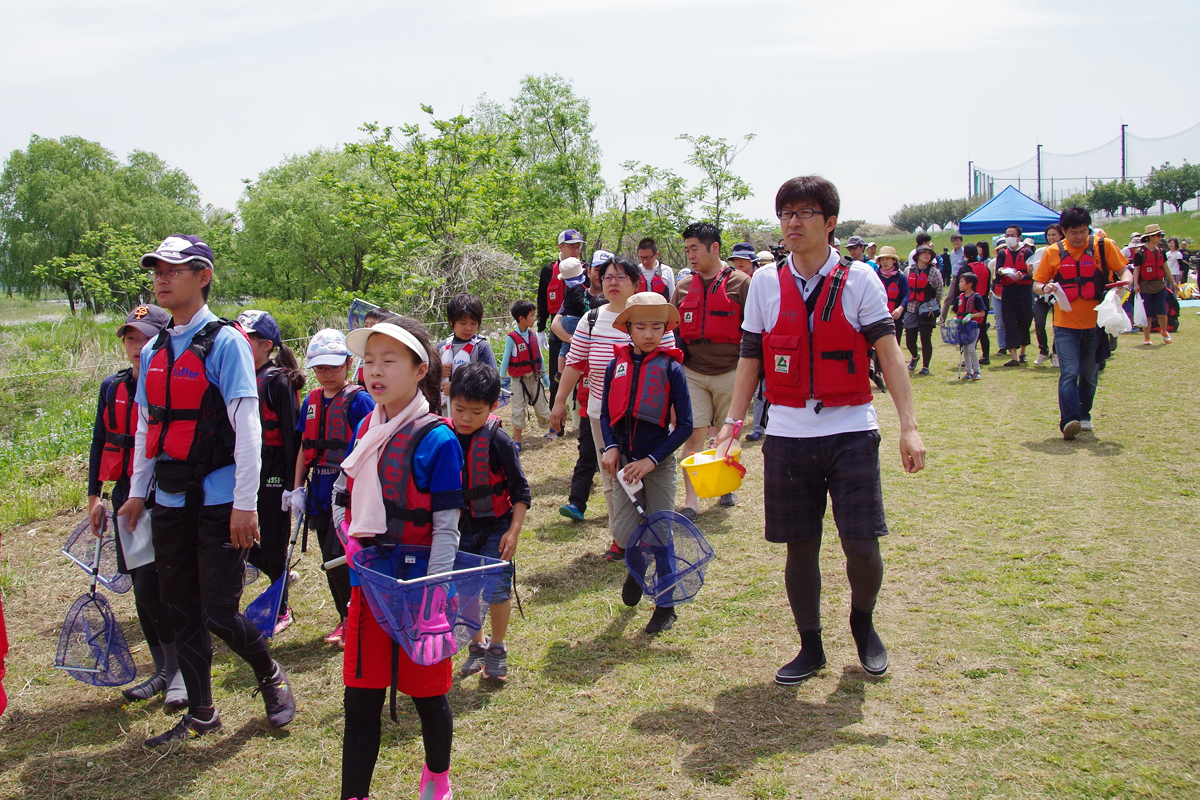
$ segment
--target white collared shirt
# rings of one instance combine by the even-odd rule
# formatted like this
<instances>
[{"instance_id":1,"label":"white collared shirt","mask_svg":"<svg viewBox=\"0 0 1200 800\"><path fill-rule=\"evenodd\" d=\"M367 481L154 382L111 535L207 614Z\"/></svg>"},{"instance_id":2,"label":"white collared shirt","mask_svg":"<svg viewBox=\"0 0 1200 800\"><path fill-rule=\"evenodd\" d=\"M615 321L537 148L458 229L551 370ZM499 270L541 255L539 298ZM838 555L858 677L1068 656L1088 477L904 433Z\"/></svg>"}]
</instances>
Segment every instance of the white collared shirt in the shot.
<instances>
[{"instance_id":1,"label":"white collared shirt","mask_svg":"<svg viewBox=\"0 0 1200 800\"><path fill-rule=\"evenodd\" d=\"M768 435L790 438L810 438L841 433L874 430L879 428L877 415L871 403L854 406L823 407L819 413L815 410L818 401L810 398L803 408L772 405L767 430ZM890 317L885 289L873 270L863 262L854 262L851 266L841 293L841 300L846 320L857 330ZM779 269L758 269L752 278L745 308L743 330L755 333L769 332L776 324L780 308ZM818 276L805 281L795 269L789 258L785 274L790 274L805 299L817 290ZM837 252L830 247L828 259L818 272L819 276L828 276L840 260Z\"/></svg>"}]
</instances>

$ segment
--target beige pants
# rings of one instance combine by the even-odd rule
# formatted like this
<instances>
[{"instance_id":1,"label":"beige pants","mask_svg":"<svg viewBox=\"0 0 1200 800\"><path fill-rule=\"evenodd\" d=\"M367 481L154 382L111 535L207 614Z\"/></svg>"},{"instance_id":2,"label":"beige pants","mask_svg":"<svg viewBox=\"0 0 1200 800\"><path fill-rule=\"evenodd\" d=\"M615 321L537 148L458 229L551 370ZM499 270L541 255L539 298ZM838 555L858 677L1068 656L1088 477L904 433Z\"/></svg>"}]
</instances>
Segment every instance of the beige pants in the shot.
<instances>
[{"instance_id":1,"label":"beige pants","mask_svg":"<svg viewBox=\"0 0 1200 800\"><path fill-rule=\"evenodd\" d=\"M716 375L706 375L690 370L685 365L684 370L689 392L694 428L696 432L702 431L713 425L720 427L728 415L732 400L736 374L736 369ZM685 457L691 454L681 454Z\"/></svg>"},{"instance_id":2,"label":"beige pants","mask_svg":"<svg viewBox=\"0 0 1200 800\"><path fill-rule=\"evenodd\" d=\"M675 503L677 467L674 458L667 458L643 478L643 491L640 500L647 515L664 510L674 510ZM626 547L633 533L642 523L643 519L623 488L615 484L612 496L613 518L613 538L620 547Z\"/></svg>"},{"instance_id":3,"label":"beige pants","mask_svg":"<svg viewBox=\"0 0 1200 800\"><path fill-rule=\"evenodd\" d=\"M521 430L525 429L529 406L528 397L534 398L533 410L542 428L548 428L549 424L550 413L538 373L532 373L525 376L512 378L511 387L511 418L514 429Z\"/></svg>"}]
</instances>

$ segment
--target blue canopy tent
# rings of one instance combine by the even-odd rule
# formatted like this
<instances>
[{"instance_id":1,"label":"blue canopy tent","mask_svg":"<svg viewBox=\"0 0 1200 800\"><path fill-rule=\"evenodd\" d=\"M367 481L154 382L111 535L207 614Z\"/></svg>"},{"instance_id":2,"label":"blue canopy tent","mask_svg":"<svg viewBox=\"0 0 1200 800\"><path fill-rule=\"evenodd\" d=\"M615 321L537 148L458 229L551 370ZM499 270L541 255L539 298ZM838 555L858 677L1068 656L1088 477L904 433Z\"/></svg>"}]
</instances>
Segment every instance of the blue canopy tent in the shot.
<instances>
[{"instance_id":1,"label":"blue canopy tent","mask_svg":"<svg viewBox=\"0 0 1200 800\"><path fill-rule=\"evenodd\" d=\"M989 201L963 218L959 224L959 231L964 235L974 235L1003 233L1007 226L1014 224L1019 226L1030 235L1040 234L1049 224L1059 222L1059 214L1022 193L1010 185Z\"/></svg>"}]
</instances>

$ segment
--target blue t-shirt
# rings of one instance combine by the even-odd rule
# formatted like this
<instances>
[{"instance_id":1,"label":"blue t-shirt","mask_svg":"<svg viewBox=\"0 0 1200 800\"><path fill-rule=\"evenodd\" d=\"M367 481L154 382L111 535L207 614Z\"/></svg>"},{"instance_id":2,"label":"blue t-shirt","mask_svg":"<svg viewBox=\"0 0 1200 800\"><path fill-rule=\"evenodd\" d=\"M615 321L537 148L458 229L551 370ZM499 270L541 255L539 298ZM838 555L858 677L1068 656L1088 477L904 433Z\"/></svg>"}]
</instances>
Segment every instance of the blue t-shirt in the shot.
<instances>
[{"instance_id":1,"label":"blue t-shirt","mask_svg":"<svg viewBox=\"0 0 1200 800\"><path fill-rule=\"evenodd\" d=\"M335 467L314 466L309 473L309 489L307 497L307 514L312 515L331 512L332 489L340 470ZM367 391L363 390L356 393L348 406L347 414L351 431L356 431L360 423L375 408L375 403ZM302 404L298 418L297 430L304 433L308 412L309 403L307 395ZM329 398L322 395L323 413L334 398Z\"/></svg>"},{"instance_id":2,"label":"blue t-shirt","mask_svg":"<svg viewBox=\"0 0 1200 800\"><path fill-rule=\"evenodd\" d=\"M205 364L206 378L217 386L226 405L238 398L253 398L257 404L258 393L253 356L247 338L227 325L219 331L209 352ZM236 465L229 465L211 473L204 479L204 505L216 505L233 502L234 496ZM171 335L168 345L176 359L189 346L195 333L218 317L205 305L195 316L192 321ZM140 356L140 374L135 398L142 409L148 406L145 389L145 376L148 374L154 338L143 349ZM185 505L185 495L163 492L160 486L155 495L156 503L166 507L179 508ZM159 460L170 460L164 454Z\"/></svg>"}]
</instances>

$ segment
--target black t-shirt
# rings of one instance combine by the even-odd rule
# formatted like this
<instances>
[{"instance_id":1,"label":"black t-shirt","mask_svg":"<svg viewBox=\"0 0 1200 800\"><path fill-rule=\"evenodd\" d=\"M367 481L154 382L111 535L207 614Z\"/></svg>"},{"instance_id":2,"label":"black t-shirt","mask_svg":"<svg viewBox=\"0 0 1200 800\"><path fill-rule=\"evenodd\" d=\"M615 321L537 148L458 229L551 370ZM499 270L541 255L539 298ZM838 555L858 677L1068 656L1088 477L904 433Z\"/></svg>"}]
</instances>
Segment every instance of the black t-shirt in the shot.
<instances>
[{"instance_id":1,"label":"black t-shirt","mask_svg":"<svg viewBox=\"0 0 1200 800\"><path fill-rule=\"evenodd\" d=\"M494 471L502 470L508 481L510 499L513 505L519 502L524 503L527 507L531 505L531 489L521 467L519 454L513 441L503 428L498 428L492 438L489 449L490 466ZM511 525L512 519L511 511L499 518L490 517L474 518L465 509L460 517L459 526L460 533L473 535ZM456 433L465 458L474 435L464 435Z\"/></svg>"}]
</instances>

